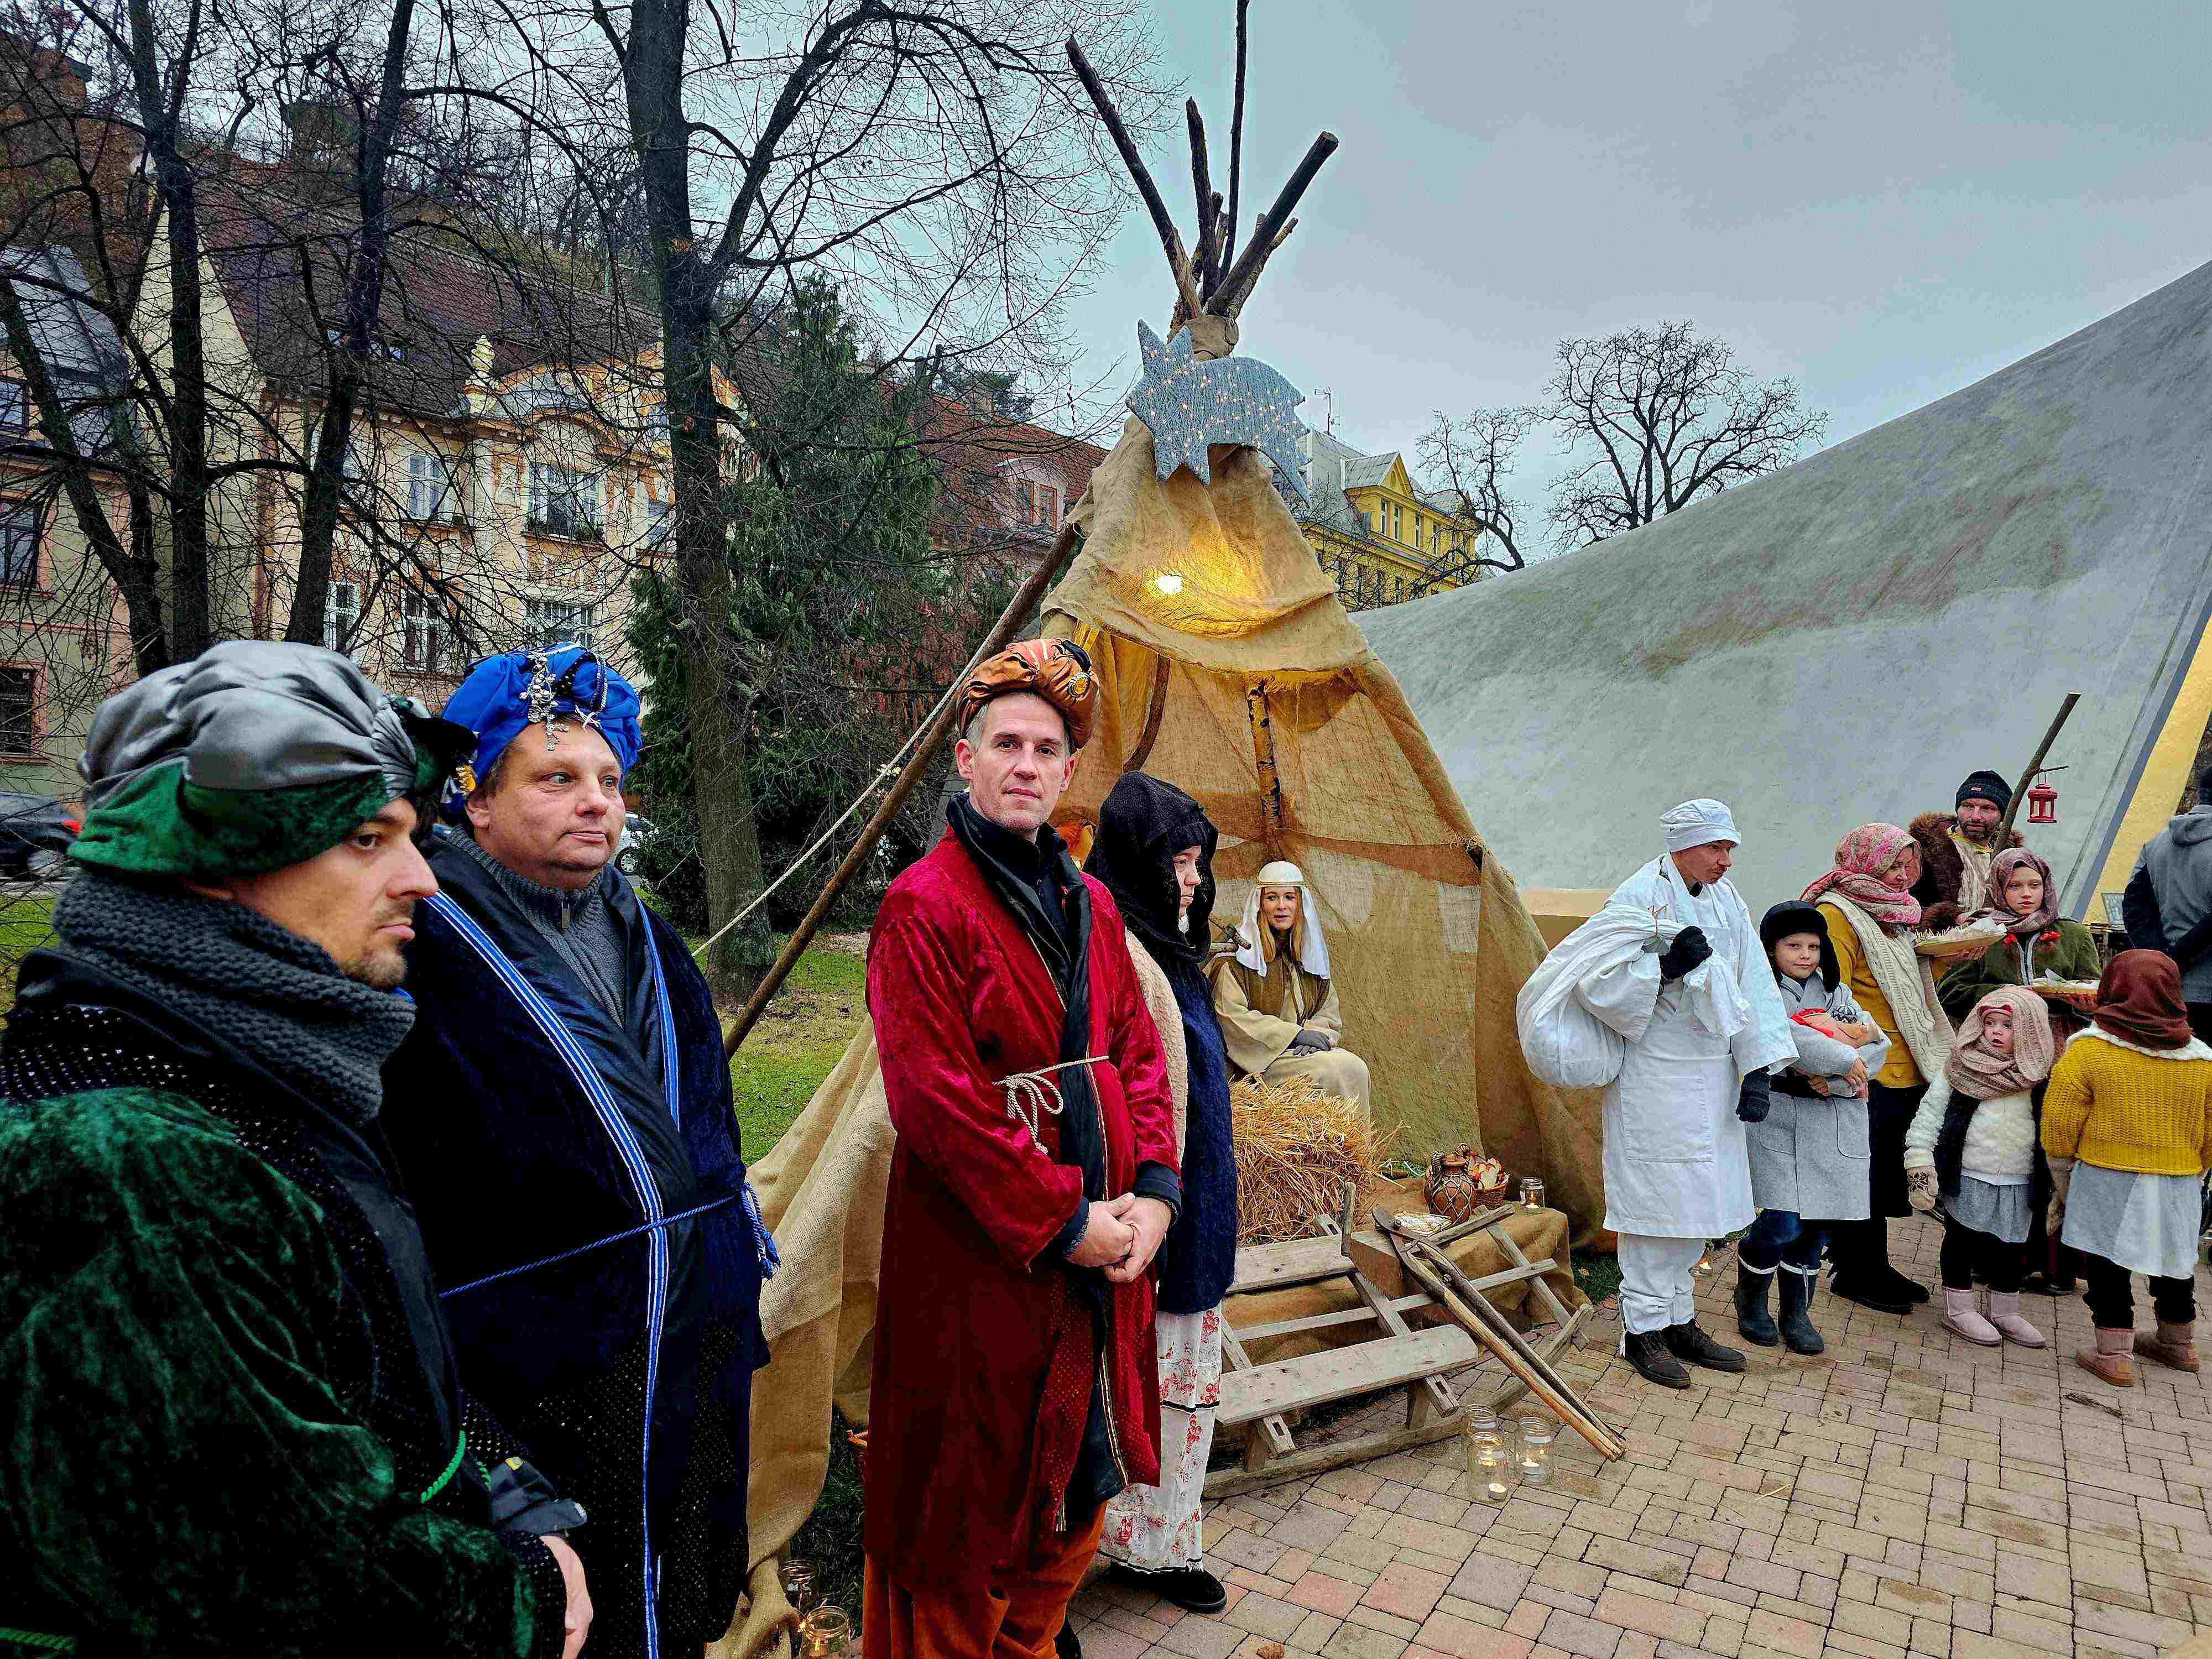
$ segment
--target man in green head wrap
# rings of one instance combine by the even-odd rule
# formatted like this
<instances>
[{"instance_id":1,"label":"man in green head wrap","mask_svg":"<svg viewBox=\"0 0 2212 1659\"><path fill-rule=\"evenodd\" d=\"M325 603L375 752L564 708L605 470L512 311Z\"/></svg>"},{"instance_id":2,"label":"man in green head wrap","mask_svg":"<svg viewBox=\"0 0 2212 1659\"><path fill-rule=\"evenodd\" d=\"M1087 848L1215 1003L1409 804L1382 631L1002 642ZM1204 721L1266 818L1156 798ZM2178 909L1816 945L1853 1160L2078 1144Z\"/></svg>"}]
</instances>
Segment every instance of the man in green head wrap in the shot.
<instances>
[{"instance_id":1,"label":"man in green head wrap","mask_svg":"<svg viewBox=\"0 0 2212 1659\"><path fill-rule=\"evenodd\" d=\"M231 642L141 681L100 707L82 763L88 811L76 854L83 869L55 904L53 942L26 959L0 1050L0 1529L15 1543L0 1604L0 1644L27 1636L88 1651L267 1656L372 1650L416 1655L573 1655L590 1620L580 1564L559 1534L580 1521L461 1394L419 1232L386 1168L380 1068L415 1019L400 983L415 905L437 890L415 836L467 733L380 692L337 653L289 643Z\"/></svg>"}]
</instances>

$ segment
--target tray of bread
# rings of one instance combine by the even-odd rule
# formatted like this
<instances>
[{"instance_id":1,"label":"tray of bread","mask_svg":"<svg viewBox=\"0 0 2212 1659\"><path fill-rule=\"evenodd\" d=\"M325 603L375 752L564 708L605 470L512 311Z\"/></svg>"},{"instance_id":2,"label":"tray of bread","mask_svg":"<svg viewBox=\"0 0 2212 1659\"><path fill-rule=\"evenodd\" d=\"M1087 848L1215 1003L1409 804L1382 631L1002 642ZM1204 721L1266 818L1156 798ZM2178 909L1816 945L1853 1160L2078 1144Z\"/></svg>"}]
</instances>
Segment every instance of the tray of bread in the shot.
<instances>
[{"instance_id":1,"label":"tray of bread","mask_svg":"<svg viewBox=\"0 0 2212 1659\"><path fill-rule=\"evenodd\" d=\"M1944 930L1915 932L1910 935L1915 951L1923 957L1946 958L1979 954L2006 936L2006 928L1996 920L1972 919Z\"/></svg>"}]
</instances>

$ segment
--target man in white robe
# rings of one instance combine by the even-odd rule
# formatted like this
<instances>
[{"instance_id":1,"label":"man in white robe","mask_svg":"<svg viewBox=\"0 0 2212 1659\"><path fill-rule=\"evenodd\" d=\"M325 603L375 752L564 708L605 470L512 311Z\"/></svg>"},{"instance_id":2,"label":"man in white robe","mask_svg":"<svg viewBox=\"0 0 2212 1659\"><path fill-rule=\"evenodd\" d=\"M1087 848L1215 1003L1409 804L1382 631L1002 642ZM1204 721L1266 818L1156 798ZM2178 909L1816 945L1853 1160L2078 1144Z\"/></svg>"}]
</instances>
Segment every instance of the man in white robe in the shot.
<instances>
[{"instance_id":1,"label":"man in white robe","mask_svg":"<svg viewBox=\"0 0 2212 1659\"><path fill-rule=\"evenodd\" d=\"M1603 1167L1607 1194L1607 1225L1619 1235L1625 1356L1647 1380L1679 1389L1690 1382L1685 1363L1730 1372L1745 1370L1744 1355L1716 1341L1695 1323L1693 1267L1711 1239L1747 1225L1755 1218L1744 1125L1765 1115L1768 1066L1796 1054L1787 1018L1748 910L1726 876L1740 837L1726 805L1702 799L1671 809L1660 820L1667 851L1621 884L1607 902L1651 915L1656 936L1642 954L1594 969L1575 988L1576 1000L1626 1042L1624 1064L1603 1097Z\"/></svg>"}]
</instances>

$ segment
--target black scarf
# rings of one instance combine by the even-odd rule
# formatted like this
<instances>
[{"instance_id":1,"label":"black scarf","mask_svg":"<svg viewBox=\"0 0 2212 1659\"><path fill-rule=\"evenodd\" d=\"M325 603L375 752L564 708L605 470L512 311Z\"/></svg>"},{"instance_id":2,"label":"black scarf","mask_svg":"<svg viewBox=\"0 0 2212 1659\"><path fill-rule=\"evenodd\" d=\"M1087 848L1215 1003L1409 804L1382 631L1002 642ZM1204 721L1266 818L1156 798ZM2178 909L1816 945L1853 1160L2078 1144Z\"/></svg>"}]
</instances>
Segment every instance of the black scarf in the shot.
<instances>
[{"instance_id":1,"label":"black scarf","mask_svg":"<svg viewBox=\"0 0 2212 1659\"><path fill-rule=\"evenodd\" d=\"M952 832L1041 955L1064 1002L1064 1016L1058 1059L1062 1062L1083 1059L1090 1051L1091 988L1088 959L1092 920L1088 889L1058 835L1049 825L1041 826L1034 843L982 817L964 792L948 799L947 817ZM1054 1073L1061 1099L1059 1160L1081 1170L1085 1200L1096 1203L1107 1198L1103 1117L1086 1066ZM1065 1506L1073 1524L1079 1525L1124 1485L1112 1450L1103 1383L1094 1376L1092 1397ZM1102 1350L1110 1338L1109 1287L1102 1270L1065 1264Z\"/></svg>"},{"instance_id":2,"label":"black scarf","mask_svg":"<svg viewBox=\"0 0 2212 1659\"><path fill-rule=\"evenodd\" d=\"M1154 959L1172 976L1180 969L1198 969L1205 961L1216 890L1212 865L1218 835L1194 799L1170 783L1139 771L1121 775L1101 806L1097 832L1086 867L1113 895L1126 925L1136 933ZM1192 845L1200 848L1200 882L1188 915L1188 930L1178 929L1179 890L1173 868L1176 854Z\"/></svg>"},{"instance_id":3,"label":"black scarf","mask_svg":"<svg viewBox=\"0 0 2212 1659\"><path fill-rule=\"evenodd\" d=\"M1058 1058L1061 1063L1085 1058L1091 1040L1091 985L1087 963L1092 919L1088 890L1055 830L1042 825L1034 843L983 817L963 793L948 801L947 817L954 834L1042 956L1063 1001L1065 1010ZM1095 1202L1107 1199L1103 1129L1088 1067L1074 1066L1054 1074L1064 1103L1060 1119L1060 1160L1081 1170L1086 1197Z\"/></svg>"},{"instance_id":4,"label":"black scarf","mask_svg":"<svg viewBox=\"0 0 2212 1659\"><path fill-rule=\"evenodd\" d=\"M410 1030L416 1012L409 999L349 980L325 950L236 902L204 897L177 887L144 885L88 868L73 880L53 907L54 952L86 964L181 1018L221 1048L234 1048L357 1128L375 1119L383 1098L381 1067Z\"/></svg>"}]
</instances>

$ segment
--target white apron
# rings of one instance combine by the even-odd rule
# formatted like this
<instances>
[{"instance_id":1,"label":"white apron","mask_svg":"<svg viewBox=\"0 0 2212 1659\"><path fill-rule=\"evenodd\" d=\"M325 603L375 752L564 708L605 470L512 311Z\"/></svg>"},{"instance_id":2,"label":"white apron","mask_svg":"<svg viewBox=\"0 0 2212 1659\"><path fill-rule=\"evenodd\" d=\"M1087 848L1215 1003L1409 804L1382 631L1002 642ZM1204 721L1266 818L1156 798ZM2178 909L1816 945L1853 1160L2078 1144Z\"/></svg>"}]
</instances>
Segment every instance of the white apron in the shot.
<instances>
[{"instance_id":1,"label":"white apron","mask_svg":"<svg viewBox=\"0 0 2212 1659\"><path fill-rule=\"evenodd\" d=\"M1735 1115L1742 1077L1796 1054L1781 1000L1747 911L1730 883L1720 881L1692 896L1669 858L1662 856L1617 889L1607 903L1632 905L1703 931L1714 950L1711 962L1682 981L1659 985L1656 954L1593 978L1577 992L1588 1008L1627 1039L1621 1072L1603 1094L1603 1164L1607 1200L1606 1225L1617 1232L1674 1237L1717 1237L1749 1224L1755 1216L1744 1123ZM1740 996L1744 1022L1735 1030L1717 1030L1698 1013L1716 1002L1696 981L1707 973L1732 983Z\"/></svg>"}]
</instances>

